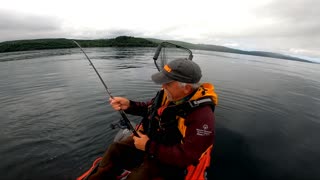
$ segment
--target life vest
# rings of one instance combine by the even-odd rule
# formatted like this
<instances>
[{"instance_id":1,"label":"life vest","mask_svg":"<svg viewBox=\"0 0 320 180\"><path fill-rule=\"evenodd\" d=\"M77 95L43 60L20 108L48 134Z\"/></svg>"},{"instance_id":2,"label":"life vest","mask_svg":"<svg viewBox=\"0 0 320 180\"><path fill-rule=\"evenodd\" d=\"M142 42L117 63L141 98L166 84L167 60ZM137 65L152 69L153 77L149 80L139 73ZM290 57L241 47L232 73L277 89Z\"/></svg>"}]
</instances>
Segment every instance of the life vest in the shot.
<instances>
[{"instance_id":1,"label":"life vest","mask_svg":"<svg viewBox=\"0 0 320 180\"><path fill-rule=\"evenodd\" d=\"M157 132L158 130L154 128L160 125L159 124L168 122L158 122L162 116L169 116L169 120L174 112L175 118L178 123L178 128L184 138L185 134L186 127L184 124L185 119L184 119L187 115L189 113L195 108L206 105L210 105L213 111L215 107L218 103L218 99L217 95L214 91L214 85L207 83L203 83L192 96L189 100L181 104L177 105L169 105L170 102L168 101L166 93L163 90L159 91L152 105L149 106L149 113L147 116L147 121L143 120L143 124L144 123L148 124L148 127L144 126L144 129L147 129L147 131L153 131ZM149 124L150 121L153 122L155 127ZM152 132L147 134L149 137L152 136ZM164 119L166 118L161 118ZM170 121L171 124L171 120Z\"/></svg>"},{"instance_id":2,"label":"life vest","mask_svg":"<svg viewBox=\"0 0 320 180\"><path fill-rule=\"evenodd\" d=\"M154 119L151 121L155 127L148 127L151 128L151 132L149 132L148 136L159 142L164 144L171 145L179 143L183 143L183 137L184 139L187 127L185 124L185 119L189 113L193 111L193 109L206 105L210 105L213 111L218 102L217 94L214 91L214 86L208 83L203 83L198 89L192 96L189 100L181 104L177 105L170 105L170 103L167 99L164 92L157 93L162 98L156 97L153 105L158 107L152 107L154 112L156 109L158 113L152 112L154 117L148 117ZM206 170L210 165L211 153L213 146L212 144L201 156L196 164L188 166L186 172L185 180L202 180L206 179ZM159 103L159 99L162 99L161 104Z\"/></svg>"}]
</instances>

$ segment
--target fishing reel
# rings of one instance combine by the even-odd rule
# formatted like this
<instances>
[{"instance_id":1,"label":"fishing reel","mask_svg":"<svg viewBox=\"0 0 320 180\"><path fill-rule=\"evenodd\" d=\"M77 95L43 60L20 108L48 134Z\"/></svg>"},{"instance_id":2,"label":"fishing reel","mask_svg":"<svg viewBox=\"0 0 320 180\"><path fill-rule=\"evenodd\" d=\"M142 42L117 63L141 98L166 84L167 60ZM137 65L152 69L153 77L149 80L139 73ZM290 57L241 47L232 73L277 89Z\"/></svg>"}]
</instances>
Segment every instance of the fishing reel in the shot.
<instances>
[{"instance_id":1,"label":"fishing reel","mask_svg":"<svg viewBox=\"0 0 320 180\"><path fill-rule=\"evenodd\" d=\"M119 118L121 119L116 123L111 123L110 126L111 129L116 129L117 128L122 129L126 129L127 127L125 120L123 118Z\"/></svg>"},{"instance_id":2,"label":"fishing reel","mask_svg":"<svg viewBox=\"0 0 320 180\"><path fill-rule=\"evenodd\" d=\"M117 129L115 128L119 129L119 130L115 136L114 138L114 142L119 142L126 139L127 137L132 135L134 133L130 130L129 130L127 125L124 119L122 118L116 123L114 123L110 124L111 129ZM135 125L134 122L133 124Z\"/></svg>"}]
</instances>

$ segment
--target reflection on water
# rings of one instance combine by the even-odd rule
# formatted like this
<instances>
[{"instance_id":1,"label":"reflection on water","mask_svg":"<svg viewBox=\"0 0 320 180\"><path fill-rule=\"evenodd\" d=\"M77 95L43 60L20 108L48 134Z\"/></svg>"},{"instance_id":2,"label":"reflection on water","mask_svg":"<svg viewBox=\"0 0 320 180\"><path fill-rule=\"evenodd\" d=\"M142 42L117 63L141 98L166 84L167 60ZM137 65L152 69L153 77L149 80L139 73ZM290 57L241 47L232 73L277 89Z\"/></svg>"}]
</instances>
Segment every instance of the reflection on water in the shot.
<instances>
[{"instance_id":1,"label":"reflection on water","mask_svg":"<svg viewBox=\"0 0 320 180\"><path fill-rule=\"evenodd\" d=\"M194 59L203 68L203 81L213 82L219 97L219 104L216 110L216 142L212 158L212 166L208 174L211 179L319 179L320 142L316 139L320 136L320 66L316 64L250 56L204 51L194 51ZM0 152L3 156L0 165L0 179L74 179L88 168L96 157L102 154L117 132L109 127L110 123L117 122L121 116L108 105L108 96L94 71L78 48L59 50L0 53L0 144ZM154 96L160 86L153 84L149 76L156 72L152 58L155 48L87 48L86 51L114 96L125 96L131 99L144 101ZM138 122L140 118L129 116L134 122Z\"/></svg>"}]
</instances>

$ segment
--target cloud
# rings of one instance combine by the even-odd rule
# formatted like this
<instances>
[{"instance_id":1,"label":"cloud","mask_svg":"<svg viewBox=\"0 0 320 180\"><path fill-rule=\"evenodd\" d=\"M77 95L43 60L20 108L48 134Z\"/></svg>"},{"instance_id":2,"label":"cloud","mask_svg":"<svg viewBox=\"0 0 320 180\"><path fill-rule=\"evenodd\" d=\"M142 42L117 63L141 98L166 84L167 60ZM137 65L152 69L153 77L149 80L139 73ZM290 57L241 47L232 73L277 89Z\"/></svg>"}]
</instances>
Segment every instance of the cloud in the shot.
<instances>
[{"instance_id":1,"label":"cloud","mask_svg":"<svg viewBox=\"0 0 320 180\"><path fill-rule=\"evenodd\" d=\"M267 34L275 36L288 36L305 37L309 37L320 36L320 22L317 17L320 17L320 13L319 9L320 5L320 1L314 0L282 0L280 1L273 1L270 3L257 9L256 14L259 18L270 21L269 22L268 26L263 27L269 32ZM272 29L274 31L268 31Z\"/></svg>"},{"instance_id":2,"label":"cloud","mask_svg":"<svg viewBox=\"0 0 320 180\"><path fill-rule=\"evenodd\" d=\"M273 17L280 18L289 19L294 22L299 22L307 20L311 20L312 22L316 22L316 18L320 15L319 9L320 3L320 1L316 0L282 0L278 1L273 1L258 9L257 14L264 14L269 16L267 17Z\"/></svg>"},{"instance_id":3,"label":"cloud","mask_svg":"<svg viewBox=\"0 0 320 180\"><path fill-rule=\"evenodd\" d=\"M177 40L197 43L223 45L248 50L258 50L310 55L320 57L320 21L318 21L320 1L316 0L269 0L259 1L251 0L235 1L231 0L221 1L203 1L202 3L188 4L182 8L177 8L180 4L175 2L168 7L163 1L155 10L153 2L140 2L147 6L141 6L135 2L130 3L125 8L120 1L98 1L94 3L78 3L77 9L73 7L75 2L70 0L68 3L62 0L52 3L34 0L29 1L20 6L16 6L15 0L10 0L0 8L0 41L22 39L49 38L74 38L85 39L112 38L123 35L170 40ZM106 10L105 6L114 7ZM33 4L39 4L34 8ZM159 7L162 13L158 12Z\"/></svg>"},{"instance_id":4,"label":"cloud","mask_svg":"<svg viewBox=\"0 0 320 180\"><path fill-rule=\"evenodd\" d=\"M274 0L264 4L257 6L251 13L253 20L251 25L246 23L240 28L235 31L230 31L222 32L216 35L220 42L238 43L242 49L261 50L285 53L283 52L290 53L294 55L303 55L301 54L309 55L313 57L320 57L320 22L318 19L320 16L319 6L320 8L320 1L316 0ZM292 49L299 49L299 51L292 51ZM208 37L213 36L208 33Z\"/></svg>"},{"instance_id":5,"label":"cloud","mask_svg":"<svg viewBox=\"0 0 320 180\"><path fill-rule=\"evenodd\" d=\"M1 33L0 41L12 40L21 39L29 39L39 38L58 37L62 35L61 28L61 24L58 18L47 16L39 16L21 13L12 12L4 10L0 10L0 35Z\"/></svg>"}]
</instances>

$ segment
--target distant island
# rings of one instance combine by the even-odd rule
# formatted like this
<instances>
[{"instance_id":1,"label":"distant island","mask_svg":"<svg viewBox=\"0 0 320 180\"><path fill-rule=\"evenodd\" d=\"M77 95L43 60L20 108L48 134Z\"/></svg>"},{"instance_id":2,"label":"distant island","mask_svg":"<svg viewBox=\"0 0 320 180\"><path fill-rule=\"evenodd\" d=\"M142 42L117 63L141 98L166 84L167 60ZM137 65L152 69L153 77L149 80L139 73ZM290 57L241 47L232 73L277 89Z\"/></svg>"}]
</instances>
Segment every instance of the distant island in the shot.
<instances>
[{"instance_id":1,"label":"distant island","mask_svg":"<svg viewBox=\"0 0 320 180\"><path fill-rule=\"evenodd\" d=\"M165 41L173 43L190 49L223 52L240 54L267 57L284 59L297 61L308 62L312 62L304 59L276 53L260 51L247 51L225 47L224 46L201 44L194 44L186 42L180 41L164 40L148 38L142 38L127 36L120 36L115 38L109 39L81 40L75 40L80 43L82 47L155 47L162 42ZM56 39L40 39L26 40L6 41L0 43L0 53L19 51L41 50L48 49L78 48L72 41L72 39L58 38Z\"/></svg>"}]
</instances>

